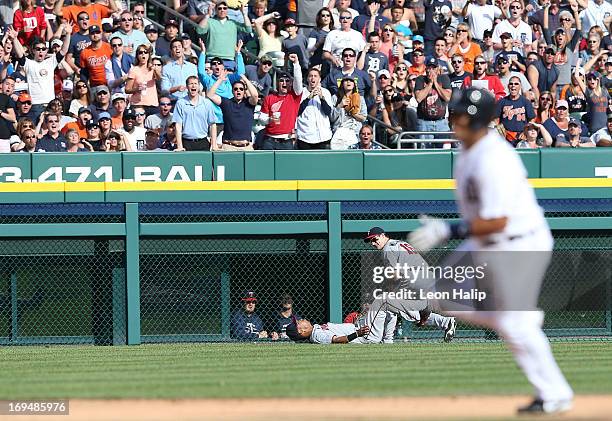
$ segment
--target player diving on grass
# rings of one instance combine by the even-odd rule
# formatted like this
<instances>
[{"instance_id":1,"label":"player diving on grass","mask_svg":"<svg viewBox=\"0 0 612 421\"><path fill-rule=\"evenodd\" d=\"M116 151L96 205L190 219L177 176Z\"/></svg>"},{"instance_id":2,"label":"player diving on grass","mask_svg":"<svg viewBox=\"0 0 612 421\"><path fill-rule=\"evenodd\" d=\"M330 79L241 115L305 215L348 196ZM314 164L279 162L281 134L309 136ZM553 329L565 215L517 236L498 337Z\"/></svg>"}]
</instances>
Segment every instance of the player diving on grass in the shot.
<instances>
[{"instance_id":1,"label":"player diving on grass","mask_svg":"<svg viewBox=\"0 0 612 421\"><path fill-rule=\"evenodd\" d=\"M338 324L340 323L313 324L309 321L305 319L295 320L286 327L286 334L293 342L307 342L319 344L333 344L362 343L358 340L369 333L369 326L364 326L358 327L353 324L347 323Z\"/></svg>"},{"instance_id":2,"label":"player diving on grass","mask_svg":"<svg viewBox=\"0 0 612 421\"><path fill-rule=\"evenodd\" d=\"M537 307L540 288L552 255L553 238L533 190L527 179L527 172L518 154L499 134L488 128L495 115L496 106L494 97L486 90L472 88L456 92L449 104L452 127L462 147L453 170L456 183L456 198L462 221L452 223L438 219L423 218L421 227L410 234L409 241L418 251L426 251L451 239L466 239L449 258L450 263L469 261L484 269L484 276L473 281L473 285L486 287L492 299L479 303L472 300L468 306L452 300L440 304L442 308L460 308L454 315L468 322L493 329L507 342L517 363L535 389L536 395L531 403L519 409L519 413L536 414L564 412L572 407L573 392L556 363L548 341L542 330L544 315ZM469 285L452 281L447 284L452 288L465 288Z\"/></svg>"}]
</instances>

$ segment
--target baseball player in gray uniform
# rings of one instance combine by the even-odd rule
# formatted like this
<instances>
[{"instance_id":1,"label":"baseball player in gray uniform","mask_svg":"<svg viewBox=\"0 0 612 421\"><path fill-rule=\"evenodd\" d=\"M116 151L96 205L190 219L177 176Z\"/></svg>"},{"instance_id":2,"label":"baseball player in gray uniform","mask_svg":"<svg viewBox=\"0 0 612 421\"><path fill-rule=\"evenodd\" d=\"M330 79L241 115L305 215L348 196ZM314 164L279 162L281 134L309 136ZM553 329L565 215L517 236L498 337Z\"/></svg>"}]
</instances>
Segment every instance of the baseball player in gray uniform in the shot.
<instances>
[{"instance_id":1,"label":"baseball player in gray uniform","mask_svg":"<svg viewBox=\"0 0 612 421\"><path fill-rule=\"evenodd\" d=\"M311 324L311 322L305 319L296 320L286 327L286 333L289 338L296 342L309 342L319 344L334 344L357 343L362 343L357 340L369 332L368 326L357 327L353 324L347 323L341 323Z\"/></svg>"},{"instance_id":2,"label":"baseball player in gray uniform","mask_svg":"<svg viewBox=\"0 0 612 421\"><path fill-rule=\"evenodd\" d=\"M456 197L462 220L457 223L450 223L439 219L423 218L421 227L410 234L409 241L418 251L426 251L452 238L465 240L449 258L461 259L466 255L482 268L487 263L483 278L475 284L484 283L493 297L483 312L476 303L465 311L456 311L456 316L471 323L494 329L508 344L519 366L535 389L536 395L531 403L519 409L519 413L536 414L564 412L572 407L573 392L556 363L548 341L542 330L544 315L537 307L540 288L551 258L553 239L542 210L538 205L534 191L527 179L527 172L515 150L497 133L487 127L494 118L495 100L489 91L472 88L455 93L449 105L456 138L462 142L462 149L454 169L456 184Z\"/></svg>"},{"instance_id":3,"label":"baseball player in gray uniform","mask_svg":"<svg viewBox=\"0 0 612 421\"><path fill-rule=\"evenodd\" d=\"M375 300L367 314L364 323L370 327L370 333L362 338L362 341L380 342L381 337L383 343L392 343L398 315L421 326L433 326L444 331L444 342L451 342L456 332L456 319L452 317L447 317L433 312L429 309L427 300L411 299L384 298ZM390 239L381 227L372 227L363 240L383 252L383 262L386 267L415 267L426 271L428 266L426 262L410 244L404 241ZM414 289L415 283L418 284L418 280L401 278L395 278L392 287L394 291Z\"/></svg>"}]
</instances>

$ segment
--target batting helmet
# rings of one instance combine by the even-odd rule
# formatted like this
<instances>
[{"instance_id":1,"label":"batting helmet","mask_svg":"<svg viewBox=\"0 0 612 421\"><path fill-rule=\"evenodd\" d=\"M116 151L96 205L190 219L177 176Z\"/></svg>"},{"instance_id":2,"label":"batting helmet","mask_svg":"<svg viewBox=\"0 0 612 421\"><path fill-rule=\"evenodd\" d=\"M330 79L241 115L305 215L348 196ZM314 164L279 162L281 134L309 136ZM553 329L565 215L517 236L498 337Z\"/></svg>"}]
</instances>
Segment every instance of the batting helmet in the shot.
<instances>
[{"instance_id":1,"label":"batting helmet","mask_svg":"<svg viewBox=\"0 0 612 421\"><path fill-rule=\"evenodd\" d=\"M496 104L494 96L487 90L476 88L469 88L466 90L455 91L449 103L449 110L453 116L466 115L470 119L469 127L473 130L478 130L487 127L494 118L496 110Z\"/></svg>"}]
</instances>

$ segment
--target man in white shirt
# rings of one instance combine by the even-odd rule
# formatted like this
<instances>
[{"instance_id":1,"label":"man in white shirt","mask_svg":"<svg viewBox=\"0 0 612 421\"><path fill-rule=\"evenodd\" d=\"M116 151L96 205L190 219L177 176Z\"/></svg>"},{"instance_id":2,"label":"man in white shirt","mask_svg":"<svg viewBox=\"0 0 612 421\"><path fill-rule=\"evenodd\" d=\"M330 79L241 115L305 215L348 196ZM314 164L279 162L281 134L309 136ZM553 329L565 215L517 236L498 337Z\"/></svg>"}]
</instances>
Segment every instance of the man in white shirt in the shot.
<instances>
[{"instance_id":1,"label":"man in white shirt","mask_svg":"<svg viewBox=\"0 0 612 421\"><path fill-rule=\"evenodd\" d=\"M593 134L591 137L591 141L598 147L612 147L612 112L607 117L607 125Z\"/></svg>"},{"instance_id":2,"label":"man in white shirt","mask_svg":"<svg viewBox=\"0 0 612 421\"><path fill-rule=\"evenodd\" d=\"M588 37L589 30L594 26L598 26L603 30L605 35L607 35L610 22L612 19L612 4L607 0L579 0L578 3L585 9L579 14L582 20L583 36Z\"/></svg>"},{"instance_id":3,"label":"man in white shirt","mask_svg":"<svg viewBox=\"0 0 612 421\"><path fill-rule=\"evenodd\" d=\"M124 125L122 129L116 130L119 132L125 134L130 145L132 151L146 151L146 128L136 126L136 114L132 108L127 108L123 114L123 123Z\"/></svg>"},{"instance_id":4,"label":"man in white shirt","mask_svg":"<svg viewBox=\"0 0 612 421\"><path fill-rule=\"evenodd\" d=\"M297 145L297 149L305 150L316 149L329 149L332 136L330 119L332 103L331 95L329 91L321 86L321 78L320 71L316 68L311 68L308 73L307 78L307 88L302 93L302 101L299 108L296 124Z\"/></svg>"},{"instance_id":5,"label":"man in white shirt","mask_svg":"<svg viewBox=\"0 0 612 421\"><path fill-rule=\"evenodd\" d=\"M351 0L330 0L327 6L331 11L334 23L334 29L340 29L340 18L339 20L340 15L343 11L347 11L351 14L353 18L359 17L359 12L354 9L349 7L351 3Z\"/></svg>"},{"instance_id":6,"label":"man in white shirt","mask_svg":"<svg viewBox=\"0 0 612 421\"><path fill-rule=\"evenodd\" d=\"M484 38L484 31L491 30L495 19L500 17L502 13L498 6L487 4L487 0L475 0L477 1L468 0L462 11L462 15L468 20L468 22L473 40L478 41L482 41Z\"/></svg>"},{"instance_id":7,"label":"man in white shirt","mask_svg":"<svg viewBox=\"0 0 612 421\"><path fill-rule=\"evenodd\" d=\"M327 36L323 48L323 58L327 60L333 65L337 67L343 66L341 58L343 50L346 48L351 48L357 51L361 51L365 45L365 40L361 33L351 28L351 25L353 21L353 15L348 11L344 11L340 13L340 24L341 28L337 30L332 30Z\"/></svg>"},{"instance_id":8,"label":"man in white shirt","mask_svg":"<svg viewBox=\"0 0 612 421\"><path fill-rule=\"evenodd\" d=\"M512 35L514 48L514 51L518 52L525 56L532 50L531 45L533 42L533 33L531 27L521 19L525 8L519 0L512 0L509 6L510 12L510 18L502 21L495 26L492 37L495 50L502 50L502 45L500 35L507 32Z\"/></svg>"}]
</instances>

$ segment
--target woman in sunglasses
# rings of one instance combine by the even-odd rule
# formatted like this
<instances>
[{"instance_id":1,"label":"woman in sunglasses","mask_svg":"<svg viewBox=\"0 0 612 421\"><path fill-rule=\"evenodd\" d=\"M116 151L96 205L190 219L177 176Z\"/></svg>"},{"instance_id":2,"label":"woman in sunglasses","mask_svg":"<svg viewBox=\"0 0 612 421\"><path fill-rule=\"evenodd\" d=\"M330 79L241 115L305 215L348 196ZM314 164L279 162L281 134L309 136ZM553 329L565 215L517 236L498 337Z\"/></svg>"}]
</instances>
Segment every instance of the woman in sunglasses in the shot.
<instances>
[{"instance_id":1,"label":"woman in sunglasses","mask_svg":"<svg viewBox=\"0 0 612 421\"><path fill-rule=\"evenodd\" d=\"M582 115L586 112L587 105L584 92L581 87L579 80L584 84L585 82L585 73L584 69L580 67L576 67L576 68L572 75L570 84L565 86L560 92L559 99L568 100L570 116L577 119L581 119Z\"/></svg>"},{"instance_id":2,"label":"woman in sunglasses","mask_svg":"<svg viewBox=\"0 0 612 421\"><path fill-rule=\"evenodd\" d=\"M460 23L457 27L457 34L455 42L449 50L448 56L452 57L456 54L461 55L464 59L465 63L464 70L472 74L474 70L474 62L475 58L481 55L482 51L480 46L472 41L472 38L470 33L468 24L464 23Z\"/></svg>"},{"instance_id":3,"label":"woman in sunglasses","mask_svg":"<svg viewBox=\"0 0 612 421\"><path fill-rule=\"evenodd\" d=\"M585 119L590 135L607 126L607 115L610 110L610 97L608 91L602 88L602 75L596 71L589 71L590 67L585 66L585 70L589 72L586 75L586 83L580 79L576 80L585 94L587 109Z\"/></svg>"},{"instance_id":4,"label":"woman in sunglasses","mask_svg":"<svg viewBox=\"0 0 612 421\"><path fill-rule=\"evenodd\" d=\"M319 66L320 71L325 62L322 57L323 53L323 47L326 38L330 31L334 29L334 20L330 8L325 7L320 9L316 17L316 26L310 33L308 37L307 51L311 56L309 62L310 66ZM326 75L329 72L325 72Z\"/></svg>"},{"instance_id":5,"label":"woman in sunglasses","mask_svg":"<svg viewBox=\"0 0 612 421\"><path fill-rule=\"evenodd\" d=\"M540 96L538 100L538 104L536 108L536 118L533 120L538 123L543 123L555 115L554 101L554 97L550 91L543 91Z\"/></svg>"},{"instance_id":6,"label":"woman in sunglasses","mask_svg":"<svg viewBox=\"0 0 612 421\"><path fill-rule=\"evenodd\" d=\"M72 117L77 118L79 109L84 108L82 107L88 108L91 103L91 94L88 85L85 81L79 80L74 86L72 98L69 108L69 113Z\"/></svg>"},{"instance_id":7,"label":"woman in sunglasses","mask_svg":"<svg viewBox=\"0 0 612 421\"><path fill-rule=\"evenodd\" d=\"M161 68L152 65L151 47L142 44L137 47L135 61L133 66L128 73L128 78L125 89L126 93L131 94L130 103L133 106L142 106L148 116L156 113L159 108L159 104L156 86L156 81L161 79Z\"/></svg>"},{"instance_id":8,"label":"woman in sunglasses","mask_svg":"<svg viewBox=\"0 0 612 421\"><path fill-rule=\"evenodd\" d=\"M278 12L273 12L256 19L253 23L259 42L260 47L258 57L261 57L272 52L278 52L282 51L282 44L283 38L280 32L280 27L279 20L281 16Z\"/></svg>"},{"instance_id":9,"label":"woman in sunglasses","mask_svg":"<svg viewBox=\"0 0 612 421\"><path fill-rule=\"evenodd\" d=\"M12 135L10 139L11 151L16 152L20 151L23 147L22 138L22 134L26 129L30 129L34 130L34 124L32 120L28 118L23 118L17 122L15 130L16 134Z\"/></svg>"},{"instance_id":10,"label":"woman in sunglasses","mask_svg":"<svg viewBox=\"0 0 612 421\"><path fill-rule=\"evenodd\" d=\"M350 78L345 78L341 81L337 94L332 97L333 104L331 118L333 125L334 134L331 141L331 149L345 149L358 142L358 137L362 124L366 119L366 104L364 98L359 95L355 80Z\"/></svg>"}]
</instances>

